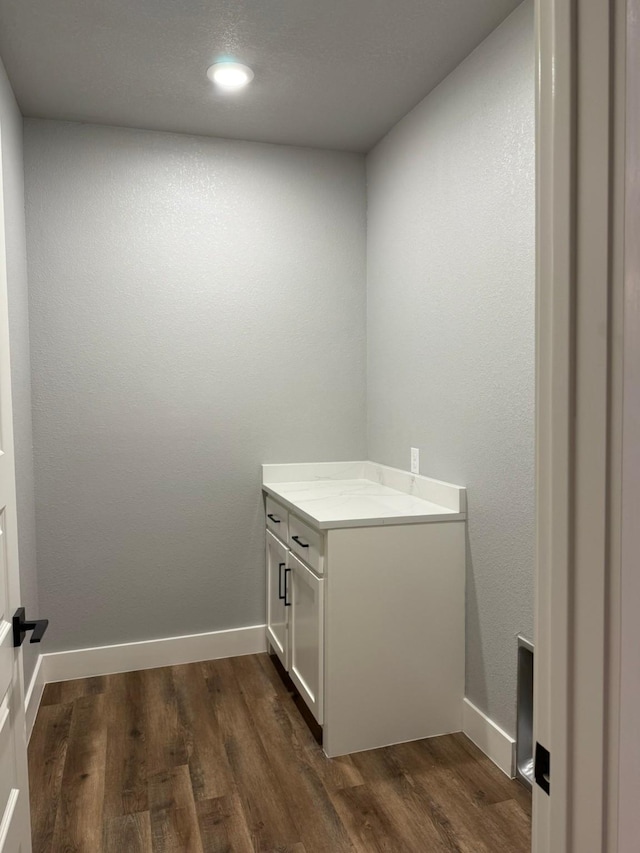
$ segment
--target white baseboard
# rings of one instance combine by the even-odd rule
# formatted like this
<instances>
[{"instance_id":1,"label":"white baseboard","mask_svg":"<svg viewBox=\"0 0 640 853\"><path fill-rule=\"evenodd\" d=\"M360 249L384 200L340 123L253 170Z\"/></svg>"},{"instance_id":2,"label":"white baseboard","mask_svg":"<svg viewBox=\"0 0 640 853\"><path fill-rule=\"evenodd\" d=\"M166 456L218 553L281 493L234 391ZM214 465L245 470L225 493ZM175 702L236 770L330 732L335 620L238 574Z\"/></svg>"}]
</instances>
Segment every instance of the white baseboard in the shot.
<instances>
[{"instance_id":1,"label":"white baseboard","mask_svg":"<svg viewBox=\"0 0 640 853\"><path fill-rule=\"evenodd\" d=\"M25 696L25 711L27 742L29 741L40 704L45 685L43 662L43 655L39 655Z\"/></svg>"},{"instance_id":2,"label":"white baseboard","mask_svg":"<svg viewBox=\"0 0 640 853\"><path fill-rule=\"evenodd\" d=\"M183 636L50 653L41 656L43 676L43 683L47 683L124 672L258 653L266 651L266 634L264 624L248 627Z\"/></svg>"},{"instance_id":3,"label":"white baseboard","mask_svg":"<svg viewBox=\"0 0 640 853\"><path fill-rule=\"evenodd\" d=\"M463 705L463 732L471 740L510 778L515 778L515 741L467 699L465 697Z\"/></svg>"}]
</instances>

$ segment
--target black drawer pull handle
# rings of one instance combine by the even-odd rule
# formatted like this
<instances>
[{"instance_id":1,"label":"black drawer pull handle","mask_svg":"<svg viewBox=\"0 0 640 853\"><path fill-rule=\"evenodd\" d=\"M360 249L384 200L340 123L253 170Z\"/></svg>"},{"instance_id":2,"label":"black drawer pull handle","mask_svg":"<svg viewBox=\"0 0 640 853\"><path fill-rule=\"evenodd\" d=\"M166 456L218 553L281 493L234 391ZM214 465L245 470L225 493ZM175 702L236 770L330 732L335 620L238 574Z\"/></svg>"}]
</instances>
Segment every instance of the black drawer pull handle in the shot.
<instances>
[{"instance_id":1,"label":"black drawer pull handle","mask_svg":"<svg viewBox=\"0 0 640 853\"><path fill-rule=\"evenodd\" d=\"M301 541L298 536L294 535L293 534L292 538L300 547L304 548L308 548L309 544Z\"/></svg>"},{"instance_id":2,"label":"black drawer pull handle","mask_svg":"<svg viewBox=\"0 0 640 853\"><path fill-rule=\"evenodd\" d=\"M280 600L286 599L286 587L285 589L285 593L282 592L282 570L285 565L285 562L279 562L279 587L278 596Z\"/></svg>"},{"instance_id":3,"label":"black drawer pull handle","mask_svg":"<svg viewBox=\"0 0 640 853\"><path fill-rule=\"evenodd\" d=\"M288 585L287 578L287 573L291 572L291 568L285 568L284 577L284 606L291 606L291 601L287 600Z\"/></svg>"},{"instance_id":4,"label":"black drawer pull handle","mask_svg":"<svg viewBox=\"0 0 640 853\"><path fill-rule=\"evenodd\" d=\"M282 521L278 518L276 518L273 514L268 514L268 516L267 516L270 520L276 524L282 523L280 522Z\"/></svg>"}]
</instances>

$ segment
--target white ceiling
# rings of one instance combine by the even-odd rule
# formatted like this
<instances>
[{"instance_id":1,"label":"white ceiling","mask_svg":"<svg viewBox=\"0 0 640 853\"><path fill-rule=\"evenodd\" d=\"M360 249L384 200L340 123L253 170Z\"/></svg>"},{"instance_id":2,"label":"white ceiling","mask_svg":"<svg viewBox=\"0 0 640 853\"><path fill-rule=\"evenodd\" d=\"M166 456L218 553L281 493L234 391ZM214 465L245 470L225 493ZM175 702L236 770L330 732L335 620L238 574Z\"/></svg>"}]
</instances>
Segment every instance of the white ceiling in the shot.
<instances>
[{"instance_id":1,"label":"white ceiling","mask_svg":"<svg viewBox=\"0 0 640 853\"><path fill-rule=\"evenodd\" d=\"M516 7L521 0L0 0L0 51L25 116L73 120L271 142L367 151L440 81ZM248 89L230 96L218 94L206 76L206 68L224 55L252 66L256 77Z\"/></svg>"}]
</instances>

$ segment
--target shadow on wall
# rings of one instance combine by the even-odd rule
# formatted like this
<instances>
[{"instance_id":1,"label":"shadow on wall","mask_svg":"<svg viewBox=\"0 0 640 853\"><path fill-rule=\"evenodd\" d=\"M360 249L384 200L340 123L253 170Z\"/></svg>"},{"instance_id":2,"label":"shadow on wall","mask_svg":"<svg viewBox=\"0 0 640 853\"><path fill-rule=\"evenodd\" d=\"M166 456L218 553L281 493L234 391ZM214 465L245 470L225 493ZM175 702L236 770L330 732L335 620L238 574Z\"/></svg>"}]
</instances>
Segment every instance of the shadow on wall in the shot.
<instances>
[{"instance_id":1,"label":"shadow on wall","mask_svg":"<svg viewBox=\"0 0 640 853\"><path fill-rule=\"evenodd\" d=\"M248 567L255 567L255 554L262 552L262 559L260 563L261 573L260 578L266 577L265 552L265 507L263 495L261 488L262 480L261 467L256 478L255 505L252 523L252 531L249 543L245 548L242 556ZM263 598L262 611L265 615L266 621L266 584L262 583ZM250 594L252 590L248 589L246 593ZM246 578L250 577L249 570Z\"/></svg>"},{"instance_id":2,"label":"shadow on wall","mask_svg":"<svg viewBox=\"0 0 640 853\"><path fill-rule=\"evenodd\" d=\"M466 601L465 628L467 639L471 636L480 639L473 651L473 660L470 659L468 642L467 646L465 684L470 684L469 670L473 667L475 686L475 690L472 696L467 697L475 706L483 710L488 708L488 694L485 664L482 641L482 630L473 562L468 523L465 526L466 556ZM467 517L470 513L469 502L469 496L467 491Z\"/></svg>"}]
</instances>

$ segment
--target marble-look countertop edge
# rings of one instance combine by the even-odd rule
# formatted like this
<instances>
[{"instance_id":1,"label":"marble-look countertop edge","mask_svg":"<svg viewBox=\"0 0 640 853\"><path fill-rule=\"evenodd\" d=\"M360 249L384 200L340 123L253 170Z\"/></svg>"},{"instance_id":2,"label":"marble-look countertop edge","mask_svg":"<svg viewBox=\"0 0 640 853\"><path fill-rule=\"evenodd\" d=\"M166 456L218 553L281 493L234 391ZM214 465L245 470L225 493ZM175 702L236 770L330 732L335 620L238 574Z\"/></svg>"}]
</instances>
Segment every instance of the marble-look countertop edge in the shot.
<instances>
[{"instance_id":1,"label":"marble-look countertop edge","mask_svg":"<svg viewBox=\"0 0 640 853\"><path fill-rule=\"evenodd\" d=\"M356 519L341 519L320 521L284 496L269 484L262 483L262 491L270 495L291 512L317 529L322 530L383 526L444 522L466 521L466 512L457 513L447 510L441 514L433 513L422 515L400 516L380 516ZM273 485L282 485L280 482Z\"/></svg>"}]
</instances>

